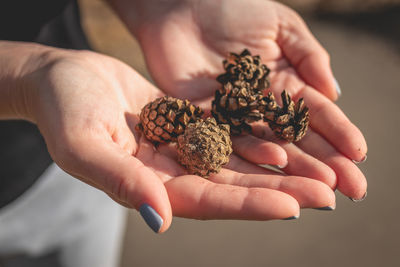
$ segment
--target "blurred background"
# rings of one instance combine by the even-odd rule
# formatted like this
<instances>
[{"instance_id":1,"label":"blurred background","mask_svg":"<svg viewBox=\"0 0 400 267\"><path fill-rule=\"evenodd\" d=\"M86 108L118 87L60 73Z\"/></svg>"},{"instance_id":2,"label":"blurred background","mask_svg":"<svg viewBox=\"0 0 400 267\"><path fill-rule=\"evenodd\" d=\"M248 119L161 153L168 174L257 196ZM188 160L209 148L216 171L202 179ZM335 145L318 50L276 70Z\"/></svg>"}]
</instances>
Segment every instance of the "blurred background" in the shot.
<instances>
[{"instance_id":1,"label":"blurred background","mask_svg":"<svg viewBox=\"0 0 400 267\"><path fill-rule=\"evenodd\" d=\"M295 9L302 15L314 34L330 53L334 73L342 89L343 95L337 103L365 135L369 147L368 160L359 166L365 174L369 183L368 198L360 203L354 203L337 192L337 210L331 211L303 210L300 219L293 221L252 222L242 221L199 221L175 218L171 228L165 234L155 235L145 224L136 211L130 212L122 257L121 267L136 266L281 266L400 266L400 229L399 225L400 181L398 157L400 124L399 100L400 96L400 1L390 0L324 0L281 1ZM83 25L91 44L97 51L114 56L129 64L143 75L149 78L139 46L109 8L100 0L80 0Z\"/></svg>"}]
</instances>

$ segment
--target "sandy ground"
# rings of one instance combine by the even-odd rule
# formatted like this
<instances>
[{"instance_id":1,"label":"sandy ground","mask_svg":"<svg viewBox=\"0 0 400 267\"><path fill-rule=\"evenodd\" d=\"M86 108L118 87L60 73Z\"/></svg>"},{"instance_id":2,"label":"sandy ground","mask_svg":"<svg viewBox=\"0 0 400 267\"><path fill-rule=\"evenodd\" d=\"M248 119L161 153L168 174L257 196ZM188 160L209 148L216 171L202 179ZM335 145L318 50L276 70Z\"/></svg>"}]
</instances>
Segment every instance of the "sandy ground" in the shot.
<instances>
[{"instance_id":1,"label":"sandy ground","mask_svg":"<svg viewBox=\"0 0 400 267\"><path fill-rule=\"evenodd\" d=\"M364 133L369 146L368 161L360 165L369 182L368 198L362 203L354 203L337 192L337 209L332 212L309 210L303 210L300 219L293 221L254 222L250 221L199 221L175 218L169 231L161 236L153 234L135 210L130 213L121 266L270 266L302 266L307 267L328 266L400 266L399 254L400 250L399 204L400 170L398 160L399 139L400 59L400 9L391 9L382 12L359 15L305 15L305 19L314 34L331 54L334 73L341 86L343 93L338 104L348 116ZM114 56L126 62L143 74L147 75L137 43L130 37L120 23L100 2L89 0L82 0L85 28L92 44L97 50Z\"/></svg>"}]
</instances>

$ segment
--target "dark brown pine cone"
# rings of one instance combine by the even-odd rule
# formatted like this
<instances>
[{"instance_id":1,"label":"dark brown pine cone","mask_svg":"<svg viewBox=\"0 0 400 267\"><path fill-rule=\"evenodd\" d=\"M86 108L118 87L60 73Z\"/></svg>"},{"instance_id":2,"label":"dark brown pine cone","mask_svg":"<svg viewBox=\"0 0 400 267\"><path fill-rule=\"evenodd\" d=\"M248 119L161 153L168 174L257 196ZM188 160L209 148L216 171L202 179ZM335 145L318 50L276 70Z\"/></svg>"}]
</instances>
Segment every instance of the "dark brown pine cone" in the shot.
<instances>
[{"instance_id":1,"label":"dark brown pine cone","mask_svg":"<svg viewBox=\"0 0 400 267\"><path fill-rule=\"evenodd\" d=\"M230 82L235 85L236 81L244 81L249 83L252 89L260 91L269 87L269 82L267 77L270 72L270 70L266 65L261 63L261 59L258 55L252 56L250 52L245 48L242 53L238 54L234 53L230 53L228 59L223 61L223 65L226 73L222 74L217 77L217 81L224 85L228 82Z\"/></svg>"},{"instance_id":2,"label":"dark brown pine cone","mask_svg":"<svg viewBox=\"0 0 400 267\"><path fill-rule=\"evenodd\" d=\"M260 110L264 115L264 121L268 122L269 126L277 136L290 142L295 142L300 140L305 135L308 128L309 120L309 110L304 103L302 98L296 103L291 99L288 93L284 90L281 95L283 106L279 107L276 103L274 97L270 91L266 97L264 97L264 102L268 104Z\"/></svg>"},{"instance_id":3,"label":"dark brown pine cone","mask_svg":"<svg viewBox=\"0 0 400 267\"><path fill-rule=\"evenodd\" d=\"M233 85L228 81L224 86L215 92L215 97L212 103L212 114L218 123L228 124L231 128L231 134L238 135L243 132L247 133L251 133L251 126L248 124L262 119L262 114L258 111L268 104L264 102L261 91L251 90L248 82L243 82Z\"/></svg>"},{"instance_id":4,"label":"dark brown pine cone","mask_svg":"<svg viewBox=\"0 0 400 267\"><path fill-rule=\"evenodd\" d=\"M217 124L214 118L207 118L205 121L201 119L194 123L190 123L183 134L178 137L178 161L187 169L189 173L201 176L206 178L213 173L218 173L223 165L229 162L229 156L232 152L232 144L230 137L229 125L223 124Z\"/></svg>"},{"instance_id":5,"label":"dark brown pine cone","mask_svg":"<svg viewBox=\"0 0 400 267\"><path fill-rule=\"evenodd\" d=\"M187 100L183 100L168 96L164 96L153 101L144 106L140 114L140 123L136 125L136 129L143 132L148 140L158 143L163 143L172 141L176 141L177 137L184 132L185 129L188 124L194 122L202 116L203 112L200 108L193 105Z\"/></svg>"}]
</instances>

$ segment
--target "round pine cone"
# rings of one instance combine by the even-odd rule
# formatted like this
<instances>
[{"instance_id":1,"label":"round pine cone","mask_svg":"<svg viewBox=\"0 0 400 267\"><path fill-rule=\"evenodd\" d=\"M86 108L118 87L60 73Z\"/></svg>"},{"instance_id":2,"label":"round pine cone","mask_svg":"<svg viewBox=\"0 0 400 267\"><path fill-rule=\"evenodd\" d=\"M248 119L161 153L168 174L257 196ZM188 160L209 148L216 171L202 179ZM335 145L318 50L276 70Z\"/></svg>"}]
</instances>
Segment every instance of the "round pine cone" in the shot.
<instances>
[{"instance_id":1,"label":"round pine cone","mask_svg":"<svg viewBox=\"0 0 400 267\"><path fill-rule=\"evenodd\" d=\"M268 103L261 112L265 113L264 114L264 121L268 122L270 128L272 129L276 136L289 142L294 142L298 141L303 138L307 131L309 122L309 111L308 107L306 107L302 98L296 103L292 100L286 91L284 90L281 95L283 106L279 107L276 103L274 97L270 91L266 97L264 97L264 101Z\"/></svg>"},{"instance_id":2,"label":"round pine cone","mask_svg":"<svg viewBox=\"0 0 400 267\"><path fill-rule=\"evenodd\" d=\"M233 85L229 82L215 92L215 97L212 103L212 114L218 123L222 123L230 125L232 134L237 135L243 132L247 133L251 132L251 126L248 124L262 119L262 114L259 112L265 105L261 91L256 91L251 89L249 83L245 82L237 83L237 85Z\"/></svg>"},{"instance_id":3,"label":"round pine cone","mask_svg":"<svg viewBox=\"0 0 400 267\"><path fill-rule=\"evenodd\" d=\"M246 49L244 49L241 54L230 53L228 59L223 61L223 65L226 73L222 74L217 77L217 81L224 85L228 82L234 83L244 81L249 83L252 89L260 91L269 87L269 82L267 77L270 73L270 69L266 65L261 63L261 60L259 56L252 56L250 52Z\"/></svg>"},{"instance_id":4,"label":"round pine cone","mask_svg":"<svg viewBox=\"0 0 400 267\"><path fill-rule=\"evenodd\" d=\"M204 177L208 177L212 173L218 173L223 165L229 162L229 156L232 152L231 142L229 134L229 125L223 124L217 124L214 118L209 118L204 121L201 119L194 123L189 123L183 135L178 136L178 159L181 164L186 167L189 173Z\"/></svg>"},{"instance_id":5,"label":"round pine cone","mask_svg":"<svg viewBox=\"0 0 400 267\"><path fill-rule=\"evenodd\" d=\"M147 139L154 142L163 143L172 141L176 141L177 137L184 132L185 129L188 124L195 121L200 118L203 112L200 108L193 105L187 100L183 100L168 96L164 96L153 101L144 106L140 114L140 123L136 125L136 129L143 132Z\"/></svg>"}]
</instances>

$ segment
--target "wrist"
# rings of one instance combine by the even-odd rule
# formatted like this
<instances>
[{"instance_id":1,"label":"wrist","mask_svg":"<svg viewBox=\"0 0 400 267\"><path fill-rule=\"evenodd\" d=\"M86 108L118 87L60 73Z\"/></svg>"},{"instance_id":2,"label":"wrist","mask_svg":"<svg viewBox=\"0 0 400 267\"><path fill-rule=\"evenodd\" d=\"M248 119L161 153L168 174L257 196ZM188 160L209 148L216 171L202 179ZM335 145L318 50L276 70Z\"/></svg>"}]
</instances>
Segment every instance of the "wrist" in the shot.
<instances>
[{"instance_id":1,"label":"wrist","mask_svg":"<svg viewBox=\"0 0 400 267\"><path fill-rule=\"evenodd\" d=\"M38 92L40 77L36 74L48 64L51 58L50 53L56 49L31 43L0 41L0 119L24 119L32 122L36 122L35 113L34 111L38 101Z\"/></svg>"}]
</instances>

